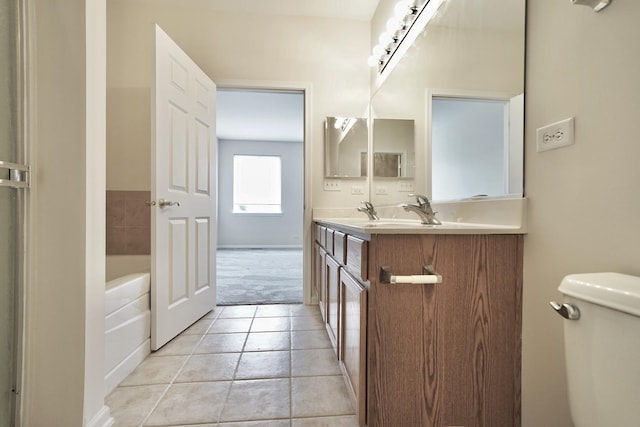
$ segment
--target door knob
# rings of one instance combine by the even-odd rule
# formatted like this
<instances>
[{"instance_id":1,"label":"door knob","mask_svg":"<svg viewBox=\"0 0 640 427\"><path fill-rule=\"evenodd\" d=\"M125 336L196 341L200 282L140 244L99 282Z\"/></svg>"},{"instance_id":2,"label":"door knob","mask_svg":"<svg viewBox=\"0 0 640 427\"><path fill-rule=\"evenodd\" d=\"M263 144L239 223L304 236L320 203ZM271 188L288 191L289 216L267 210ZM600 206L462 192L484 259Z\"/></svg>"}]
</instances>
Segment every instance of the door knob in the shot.
<instances>
[{"instance_id":1,"label":"door knob","mask_svg":"<svg viewBox=\"0 0 640 427\"><path fill-rule=\"evenodd\" d=\"M158 205L160 208L174 206L180 206L180 203L178 202L171 201L169 200L161 199L158 201Z\"/></svg>"},{"instance_id":2,"label":"door knob","mask_svg":"<svg viewBox=\"0 0 640 427\"><path fill-rule=\"evenodd\" d=\"M573 305L574 304L565 303L561 305L555 301L551 301L550 304L555 311L559 314L566 319L571 320L576 320L580 319L580 312L577 306Z\"/></svg>"}]
</instances>

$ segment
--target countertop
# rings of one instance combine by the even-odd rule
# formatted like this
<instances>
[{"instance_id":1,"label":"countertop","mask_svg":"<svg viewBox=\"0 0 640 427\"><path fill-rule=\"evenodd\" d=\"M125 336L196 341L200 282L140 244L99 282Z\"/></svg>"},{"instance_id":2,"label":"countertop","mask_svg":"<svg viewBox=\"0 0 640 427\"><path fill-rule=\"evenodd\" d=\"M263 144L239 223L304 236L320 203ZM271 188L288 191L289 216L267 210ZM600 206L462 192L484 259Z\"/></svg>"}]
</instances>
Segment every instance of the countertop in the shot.
<instances>
[{"instance_id":1,"label":"countertop","mask_svg":"<svg viewBox=\"0 0 640 427\"><path fill-rule=\"evenodd\" d=\"M314 218L315 222L348 232L366 234L481 234L523 234L526 232L523 227L511 225L468 223L464 222L444 222L440 225L427 225L421 224L419 220L395 219L391 219L369 220L365 218Z\"/></svg>"}]
</instances>

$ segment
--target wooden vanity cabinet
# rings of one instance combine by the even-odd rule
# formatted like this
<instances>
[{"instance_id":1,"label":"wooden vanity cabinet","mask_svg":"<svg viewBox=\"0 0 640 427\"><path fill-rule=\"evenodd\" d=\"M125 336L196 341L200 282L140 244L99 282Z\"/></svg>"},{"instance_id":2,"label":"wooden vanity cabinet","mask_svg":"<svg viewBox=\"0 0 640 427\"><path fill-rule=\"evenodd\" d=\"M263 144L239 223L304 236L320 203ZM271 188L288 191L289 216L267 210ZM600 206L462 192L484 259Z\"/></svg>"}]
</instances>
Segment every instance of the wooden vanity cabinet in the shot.
<instances>
[{"instance_id":1,"label":"wooden vanity cabinet","mask_svg":"<svg viewBox=\"0 0 640 427\"><path fill-rule=\"evenodd\" d=\"M323 263L328 301L335 292L335 280L327 278L337 273L339 294L337 304L339 315L337 322L331 318L331 306L335 310L335 301L328 303L328 330L336 341L339 361L350 393L354 401L360 426L377 427L465 426L470 427L520 426L521 311L522 307L522 235L458 235L436 234L394 235L388 234L354 235L334 231L334 257L344 253L343 261L326 254ZM380 282L380 269L387 266L394 275L423 275L423 266L431 265L443 278L442 283L433 285L389 284ZM339 240L345 244L344 251L337 250ZM317 273L313 278L324 280ZM322 262L319 254L315 262Z\"/></svg>"},{"instance_id":2,"label":"wooden vanity cabinet","mask_svg":"<svg viewBox=\"0 0 640 427\"><path fill-rule=\"evenodd\" d=\"M367 389L367 422L369 427L404 426L520 426L520 398L522 251L522 235L423 235L372 235L369 256L370 285L368 293ZM424 265L432 265L443 278L442 283L432 285L382 284L378 276L380 267L388 266L392 273L400 275L421 274Z\"/></svg>"}]
</instances>

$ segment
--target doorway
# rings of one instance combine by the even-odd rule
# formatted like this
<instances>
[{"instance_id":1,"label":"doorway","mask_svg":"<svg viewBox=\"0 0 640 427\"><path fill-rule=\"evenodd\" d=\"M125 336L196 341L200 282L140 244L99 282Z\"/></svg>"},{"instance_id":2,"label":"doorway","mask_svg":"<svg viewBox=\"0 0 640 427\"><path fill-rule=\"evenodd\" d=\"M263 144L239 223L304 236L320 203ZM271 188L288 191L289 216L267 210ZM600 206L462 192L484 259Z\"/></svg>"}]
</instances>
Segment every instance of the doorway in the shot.
<instances>
[{"instance_id":1,"label":"doorway","mask_svg":"<svg viewBox=\"0 0 640 427\"><path fill-rule=\"evenodd\" d=\"M219 305L303 303L303 258L304 173L304 92L296 90L267 90L224 88L217 91L218 182L219 198L218 203L217 300Z\"/></svg>"}]
</instances>

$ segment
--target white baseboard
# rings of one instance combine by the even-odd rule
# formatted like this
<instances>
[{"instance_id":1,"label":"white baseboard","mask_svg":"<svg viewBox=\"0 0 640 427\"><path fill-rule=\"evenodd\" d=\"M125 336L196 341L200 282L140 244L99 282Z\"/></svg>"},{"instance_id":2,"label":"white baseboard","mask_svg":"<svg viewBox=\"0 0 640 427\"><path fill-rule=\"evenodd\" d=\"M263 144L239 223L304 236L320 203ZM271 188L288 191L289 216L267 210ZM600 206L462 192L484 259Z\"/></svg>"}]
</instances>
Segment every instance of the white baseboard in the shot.
<instances>
[{"instance_id":1,"label":"white baseboard","mask_svg":"<svg viewBox=\"0 0 640 427\"><path fill-rule=\"evenodd\" d=\"M114 425L115 421L111 416L109 407L105 405L98 412L86 425L86 427L111 427Z\"/></svg>"},{"instance_id":2,"label":"white baseboard","mask_svg":"<svg viewBox=\"0 0 640 427\"><path fill-rule=\"evenodd\" d=\"M120 363L107 374L106 374L104 379L105 397L113 391L121 381L123 381L150 353L150 339L147 339L131 353Z\"/></svg>"}]
</instances>

